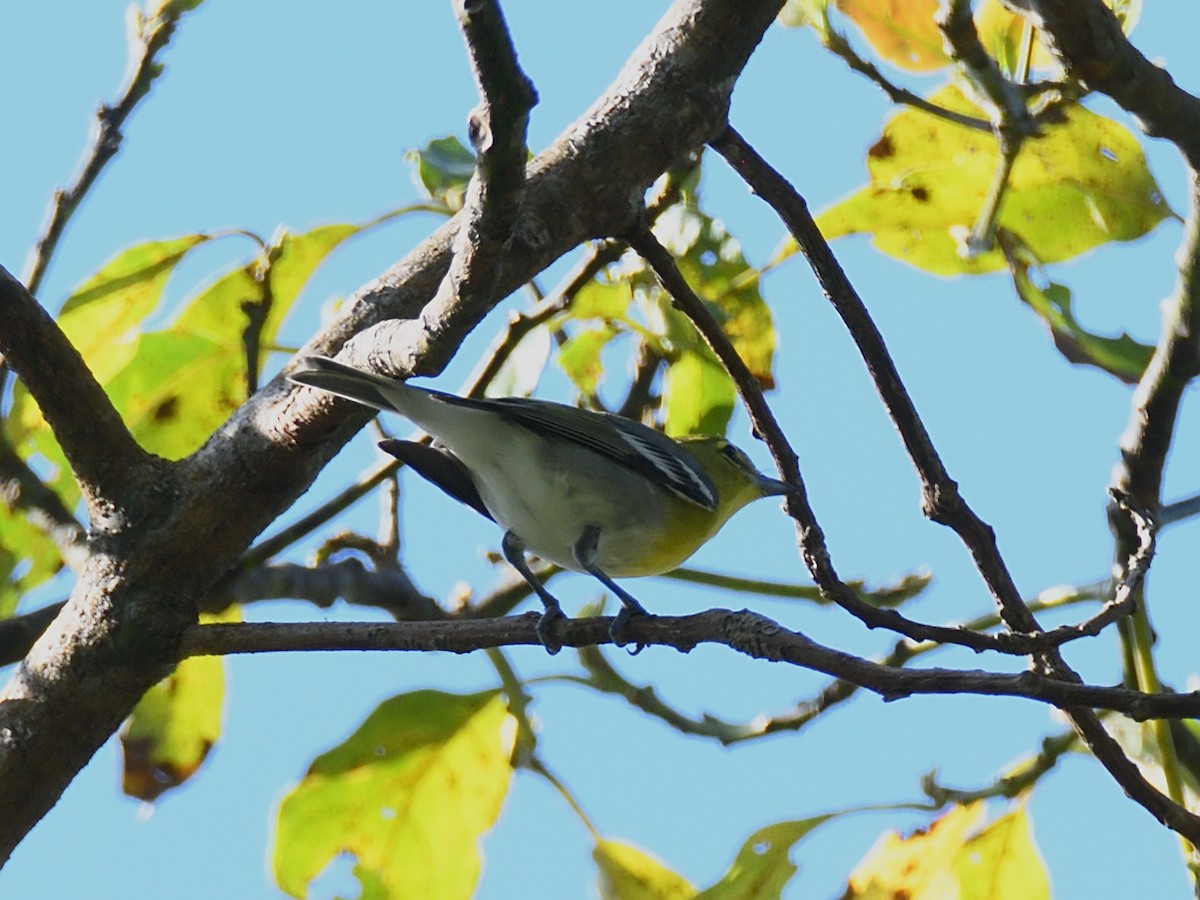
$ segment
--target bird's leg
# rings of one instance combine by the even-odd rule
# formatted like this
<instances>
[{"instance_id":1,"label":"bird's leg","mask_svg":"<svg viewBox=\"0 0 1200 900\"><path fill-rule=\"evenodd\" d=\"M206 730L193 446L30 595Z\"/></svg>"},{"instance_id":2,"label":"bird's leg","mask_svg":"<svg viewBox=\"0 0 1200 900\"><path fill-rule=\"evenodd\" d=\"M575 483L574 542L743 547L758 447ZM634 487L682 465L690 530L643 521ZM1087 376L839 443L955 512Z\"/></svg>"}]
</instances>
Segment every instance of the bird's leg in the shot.
<instances>
[{"instance_id":1,"label":"bird's leg","mask_svg":"<svg viewBox=\"0 0 1200 900\"><path fill-rule=\"evenodd\" d=\"M537 595L546 609L536 627L537 636L550 655L558 653L562 646L553 633L553 626L558 620L566 618L557 599L546 589L529 567L525 558L525 547L523 542L513 531L507 531L503 537L501 547L503 556L518 572Z\"/></svg>"},{"instance_id":2,"label":"bird's leg","mask_svg":"<svg viewBox=\"0 0 1200 900\"><path fill-rule=\"evenodd\" d=\"M588 525L573 548L573 555L576 562L583 570L597 579L617 596L622 605L610 628L610 636L615 646L624 647L629 643L625 632L632 615L648 615L646 609L631 595L615 583L595 562L600 536L600 528L595 525ZM639 643L631 653L635 655L643 649L644 645Z\"/></svg>"}]
</instances>

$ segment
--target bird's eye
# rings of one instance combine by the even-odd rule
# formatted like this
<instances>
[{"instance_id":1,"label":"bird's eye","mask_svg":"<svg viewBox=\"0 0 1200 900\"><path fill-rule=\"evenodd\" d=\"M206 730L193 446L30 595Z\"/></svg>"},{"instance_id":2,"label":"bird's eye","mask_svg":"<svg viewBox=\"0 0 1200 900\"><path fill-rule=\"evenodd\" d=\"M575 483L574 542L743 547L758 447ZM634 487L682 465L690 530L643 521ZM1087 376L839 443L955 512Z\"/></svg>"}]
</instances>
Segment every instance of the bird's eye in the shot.
<instances>
[{"instance_id":1,"label":"bird's eye","mask_svg":"<svg viewBox=\"0 0 1200 900\"><path fill-rule=\"evenodd\" d=\"M738 447L731 443L725 442L721 448L722 454L736 465L746 468L751 466L749 459Z\"/></svg>"}]
</instances>

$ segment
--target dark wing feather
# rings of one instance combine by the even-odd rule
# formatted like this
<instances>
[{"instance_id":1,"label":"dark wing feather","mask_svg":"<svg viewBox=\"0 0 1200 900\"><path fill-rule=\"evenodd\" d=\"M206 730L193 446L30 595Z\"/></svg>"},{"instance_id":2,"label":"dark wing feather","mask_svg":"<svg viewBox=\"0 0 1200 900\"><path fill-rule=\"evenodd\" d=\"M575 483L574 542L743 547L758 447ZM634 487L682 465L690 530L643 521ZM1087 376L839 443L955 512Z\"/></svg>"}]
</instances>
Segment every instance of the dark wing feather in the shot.
<instances>
[{"instance_id":1,"label":"dark wing feather","mask_svg":"<svg viewBox=\"0 0 1200 900\"><path fill-rule=\"evenodd\" d=\"M407 465L428 481L455 499L474 509L484 516L495 521L487 509L467 468L459 459L441 447L409 441L390 439L379 442L379 447Z\"/></svg>"},{"instance_id":2,"label":"dark wing feather","mask_svg":"<svg viewBox=\"0 0 1200 900\"><path fill-rule=\"evenodd\" d=\"M677 443L659 432L637 422L614 415L583 410L561 404L522 398L480 399L441 395L446 402L463 404L494 411L539 434L574 442L621 464L668 488L684 499L710 511L716 508L718 498L715 486L700 464Z\"/></svg>"}]
</instances>

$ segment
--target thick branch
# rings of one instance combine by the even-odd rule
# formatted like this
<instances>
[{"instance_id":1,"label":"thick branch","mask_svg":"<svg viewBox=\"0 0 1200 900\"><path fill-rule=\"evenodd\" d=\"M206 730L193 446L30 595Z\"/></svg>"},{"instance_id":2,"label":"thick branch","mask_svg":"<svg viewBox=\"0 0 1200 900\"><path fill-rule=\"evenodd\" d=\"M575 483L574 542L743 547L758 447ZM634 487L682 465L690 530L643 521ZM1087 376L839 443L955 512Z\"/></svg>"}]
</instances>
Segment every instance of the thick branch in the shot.
<instances>
[{"instance_id":1,"label":"thick branch","mask_svg":"<svg viewBox=\"0 0 1200 900\"><path fill-rule=\"evenodd\" d=\"M60 444L81 487L94 523L109 511L124 505L132 488L143 478L153 459L140 448L82 358L51 317L18 280L0 266L0 350L37 403Z\"/></svg>"}]
</instances>

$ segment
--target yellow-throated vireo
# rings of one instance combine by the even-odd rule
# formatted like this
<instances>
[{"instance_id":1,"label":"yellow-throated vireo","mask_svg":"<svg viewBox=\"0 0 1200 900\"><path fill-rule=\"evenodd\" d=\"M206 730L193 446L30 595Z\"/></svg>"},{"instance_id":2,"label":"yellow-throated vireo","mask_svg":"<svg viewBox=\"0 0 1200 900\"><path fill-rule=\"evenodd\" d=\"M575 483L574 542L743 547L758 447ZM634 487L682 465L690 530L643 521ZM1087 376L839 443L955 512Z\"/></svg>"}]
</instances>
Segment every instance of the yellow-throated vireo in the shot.
<instances>
[{"instance_id":1,"label":"yellow-throated vireo","mask_svg":"<svg viewBox=\"0 0 1200 900\"><path fill-rule=\"evenodd\" d=\"M711 538L734 513L755 499L792 492L790 485L760 474L742 451L721 437L691 437L674 440L636 421L547 401L519 398L472 399L417 387L316 356L307 356L288 374L292 381L326 390L374 408L399 412L433 437L433 445L385 439L379 445L445 492L503 526L502 555L526 580L546 607L536 631L551 654L560 649L552 627L564 615L558 602L528 567L526 550L565 569L591 574L612 591L624 604L610 629L614 643L623 647L629 617L646 612L639 602L614 582L613 577L655 575L674 570Z\"/></svg>"}]
</instances>

